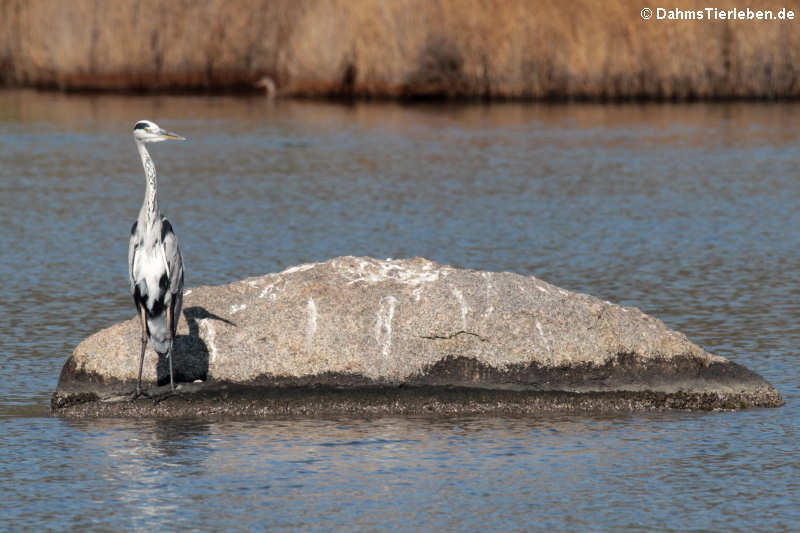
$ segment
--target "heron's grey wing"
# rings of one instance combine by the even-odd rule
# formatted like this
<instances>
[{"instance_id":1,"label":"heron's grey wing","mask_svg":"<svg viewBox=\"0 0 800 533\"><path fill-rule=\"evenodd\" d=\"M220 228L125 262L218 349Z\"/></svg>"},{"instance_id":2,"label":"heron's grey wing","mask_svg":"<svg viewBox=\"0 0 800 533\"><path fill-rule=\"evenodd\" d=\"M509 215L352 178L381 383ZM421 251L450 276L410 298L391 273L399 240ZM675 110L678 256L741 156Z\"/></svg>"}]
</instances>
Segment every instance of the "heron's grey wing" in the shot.
<instances>
[{"instance_id":1,"label":"heron's grey wing","mask_svg":"<svg viewBox=\"0 0 800 533\"><path fill-rule=\"evenodd\" d=\"M168 220L162 216L161 225L161 240L166 261L169 272L169 289L172 295L168 302L172 309L171 313L173 321L170 326L173 337L176 333L179 319L182 307L183 287L183 281L184 277L182 259L177 238Z\"/></svg>"},{"instance_id":2,"label":"heron's grey wing","mask_svg":"<svg viewBox=\"0 0 800 533\"><path fill-rule=\"evenodd\" d=\"M131 227L128 256L129 276L131 294L134 294L135 282L133 274L133 269L135 257L138 247L138 242L140 241L137 230L138 228L138 221L135 221Z\"/></svg>"},{"instance_id":3,"label":"heron's grey wing","mask_svg":"<svg viewBox=\"0 0 800 533\"><path fill-rule=\"evenodd\" d=\"M169 285L170 291L174 294L178 293L182 291L183 283L183 265L178 240L168 219L162 216L161 225L161 239L164 255L169 273Z\"/></svg>"}]
</instances>

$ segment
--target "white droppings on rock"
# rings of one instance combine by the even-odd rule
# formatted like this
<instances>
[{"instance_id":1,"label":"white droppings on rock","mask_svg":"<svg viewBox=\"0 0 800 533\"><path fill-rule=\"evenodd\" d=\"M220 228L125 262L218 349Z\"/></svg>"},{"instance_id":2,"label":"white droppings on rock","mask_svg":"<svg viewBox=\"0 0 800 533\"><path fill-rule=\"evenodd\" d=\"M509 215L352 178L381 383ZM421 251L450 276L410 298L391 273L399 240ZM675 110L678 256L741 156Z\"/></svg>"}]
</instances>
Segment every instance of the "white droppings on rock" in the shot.
<instances>
[{"instance_id":1,"label":"white droppings on rock","mask_svg":"<svg viewBox=\"0 0 800 533\"><path fill-rule=\"evenodd\" d=\"M276 285L283 280L279 276L275 281L264 287L264 288L259 295L259 298L263 298L269 296L270 300L275 300L277 296L274 291L276 290Z\"/></svg>"},{"instance_id":2,"label":"white droppings on rock","mask_svg":"<svg viewBox=\"0 0 800 533\"><path fill-rule=\"evenodd\" d=\"M451 287L451 291L459 303L461 316L462 326L462 330L466 331L467 327L467 314L469 313L470 309L465 299L461 290L455 287Z\"/></svg>"},{"instance_id":3,"label":"white droppings on rock","mask_svg":"<svg viewBox=\"0 0 800 533\"><path fill-rule=\"evenodd\" d=\"M549 294L549 291L543 287L542 287L537 284L538 285L535 285L538 290L546 294Z\"/></svg>"},{"instance_id":4,"label":"white droppings on rock","mask_svg":"<svg viewBox=\"0 0 800 533\"><path fill-rule=\"evenodd\" d=\"M316 267L320 263L309 263L295 266L286 269L279 274L291 274L297 272L302 272Z\"/></svg>"},{"instance_id":5,"label":"white droppings on rock","mask_svg":"<svg viewBox=\"0 0 800 533\"><path fill-rule=\"evenodd\" d=\"M545 346L549 353L551 350L548 340L544 333L543 328L541 322L537 319L535 323L536 328L538 332L545 344Z\"/></svg>"},{"instance_id":6,"label":"white droppings on rock","mask_svg":"<svg viewBox=\"0 0 800 533\"><path fill-rule=\"evenodd\" d=\"M306 327L306 349L310 351L312 346L315 333L317 329L317 320L318 316L316 304L315 303L313 297L310 297L307 303L307 309L308 319Z\"/></svg>"},{"instance_id":7,"label":"white droppings on rock","mask_svg":"<svg viewBox=\"0 0 800 533\"><path fill-rule=\"evenodd\" d=\"M210 319L205 318L197 321L201 329L205 331L205 335L201 335L201 337L206 344L208 348L210 356L209 359L209 363L214 363L218 355L218 351L215 342L216 332Z\"/></svg>"},{"instance_id":8,"label":"white droppings on rock","mask_svg":"<svg viewBox=\"0 0 800 533\"><path fill-rule=\"evenodd\" d=\"M348 278L347 285L360 282L375 283L386 281L393 281L415 286L425 283L437 281L441 277L445 276L450 273L444 268L433 268L429 261L421 265L409 265L407 261L397 260L385 260L354 258L355 266L338 264L336 266L343 276Z\"/></svg>"},{"instance_id":9,"label":"white droppings on rock","mask_svg":"<svg viewBox=\"0 0 800 533\"><path fill-rule=\"evenodd\" d=\"M483 272L482 276L486 281L486 302L487 308L484 314L484 318L488 318L492 314L494 310L494 306L491 302L493 285L491 279L491 272Z\"/></svg>"},{"instance_id":10,"label":"white droppings on rock","mask_svg":"<svg viewBox=\"0 0 800 533\"><path fill-rule=\"evenodd\" d=\"M420 301L421 297L421 293L423 288L422 286L418 286L412 291L412 295L414 296L415 301Z\"/></svg>"},{"instance_id":11,"label":"white droppings on rock","mask_svg":"<svg viewBox=\"0 0 800 533\"><path fill-rule=\"evenodd\" d=\"M395 311L395 307L398 301L395 297L390 295L383 297L380 301L380 306L376 315L375 336L377 342L384 360L390 355L392 342L392 322Z\"/></svg>"},{"instance_id":12,"label":"white droppings on rock","mask_svg":"<svg viewBox=\"0 0 800 533\"><path fill-rule=\"evenodd\" d=\"M242 310L246 309L246 304L232 304L230 308L230 314L234 314Z\"/></svg>"}]
</instances>

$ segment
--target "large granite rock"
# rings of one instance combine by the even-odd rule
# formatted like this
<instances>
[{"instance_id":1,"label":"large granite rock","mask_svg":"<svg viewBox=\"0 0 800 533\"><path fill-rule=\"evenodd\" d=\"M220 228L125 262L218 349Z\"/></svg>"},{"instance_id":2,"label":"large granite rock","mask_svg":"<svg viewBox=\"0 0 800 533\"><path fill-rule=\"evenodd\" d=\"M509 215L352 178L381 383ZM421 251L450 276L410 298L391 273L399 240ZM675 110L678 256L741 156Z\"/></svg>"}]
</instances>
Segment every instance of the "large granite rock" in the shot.
<instances>
[{"instance_id":1,"label":"large granite rock","mask_svg":"<svg viewBox=\"0 0 800 533\"><path fill-rule=\"evenodd\" d=\"M185 291L184 310L174 348L176 379L185 383L178 394L156 403L149 400L121 401L135 386L139 348L139 324L135 318L95 333L80 344L64 366L52 405L63 414L106 415L273 414L359 412L393 413L426 412L542 411L550 409L729 408L782 405L780 395L761 377L735 363L709 353L638 309L620 306L583 294L570 292L533 277L450 268L421 258L402 260L341 257L322 263L301 265L281 272L216 287L198 287ZM151 387L168 381L168 365L148 347L143 376Z\"/></svg>"}]
</instances>

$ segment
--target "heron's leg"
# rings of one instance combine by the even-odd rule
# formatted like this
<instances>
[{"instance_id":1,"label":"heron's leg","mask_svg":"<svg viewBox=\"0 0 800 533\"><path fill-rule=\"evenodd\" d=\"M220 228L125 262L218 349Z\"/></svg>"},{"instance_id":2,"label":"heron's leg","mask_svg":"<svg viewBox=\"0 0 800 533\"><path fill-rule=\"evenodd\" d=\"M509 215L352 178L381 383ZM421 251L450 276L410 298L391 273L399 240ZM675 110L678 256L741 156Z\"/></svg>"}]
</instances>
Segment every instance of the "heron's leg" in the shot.
<instances>
[{"instance_id":1,"label":"heron's leg","mask_svg":"<svg viewBox=\"0 0 800 533\"><path fill-rule=\"evenodd\" d=\"M141 395L141 380L143 368L143 364L147 341L146 316L146 310L144 306L141 306L139 315L141 328L141 345L140 360L136 391L132 399L135 399Z\"/></svg>"},{"instance_id":2,"label":"heron's leg","mask_svg":"<svg viewBox=\"0 0 800 533\"><path fill-rule=\"evenodd\" d=\"M170 375L170 380L171 392L175 390L174 384L173 371L173 343L174 337L173 333L175 329L173 326L173 308L170 304L167 308L167 321L169 333L168 346L169 344L168 352Z\"/></svg>"},{"instance_id":3,"label":"heron's leg","mask_svg":"<svg viewBox=\"0 0 800 533\"><path fill-rule=\"evenodd\" d=\"M173 354L172 346L170 346L168 354L170 370L170 382L171 392L175 390L173 374L173 369L172 352Z\"/></svg>"}]
</instances>

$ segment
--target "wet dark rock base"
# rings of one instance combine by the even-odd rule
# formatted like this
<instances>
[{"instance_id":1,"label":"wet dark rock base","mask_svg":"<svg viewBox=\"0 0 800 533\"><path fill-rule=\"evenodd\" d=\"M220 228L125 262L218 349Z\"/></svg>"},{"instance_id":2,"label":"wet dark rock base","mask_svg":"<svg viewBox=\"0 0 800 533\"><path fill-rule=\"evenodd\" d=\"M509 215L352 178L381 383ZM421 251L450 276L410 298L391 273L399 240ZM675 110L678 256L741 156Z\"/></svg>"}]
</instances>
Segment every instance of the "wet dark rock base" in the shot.
<instances>
[{"instance_id":1,"label":"wet dark rock base","mask_svg":"<svg viewBox=\"0 0 800 533\"><path fill-rule=\"evenodd\" d=\"M338 388L327 386L262 388L237 385L183 384L175 394L169 394L168 387L160 387L153 392L153 398L143 397L131 402L123 396L102 400L95 395L53 399L53 411L60 416L87 418L123 417L190 418L262 418L287 416L293 417L384 416L394 415L437 416L490 415L518 416L561 412L566 413L603 414L661 410L731 410L752 407L775 407L783 404L783 400L774 391L755 391L729 394L719 393L602 392L576 393L556 391L528 392L450 387L421 386Z\"/></svg>"},{"instance_id":2,"label":"wet dark rock base","mask_svg":"<svg viewBox=\"0 0 800 533\"><path fill-rule=\"evenodd\" d=\"M171 393L168 386L152 386L146 396L130 402L129 397L134 388L133 382L109 381L78 372L71 365L65 365L59 389L52 397L52 409L55 414L74 417L228 417L436 415L526 415L549 412L609 413L672 409L695 410L729 410L753 407L776 407L783 404L782 396L759 376L742 366L731 362L698 365L694 359L671 359L644 365L628 355L620 354L617 359L602 366L551 368L529 365L513 367L502 373L468 358L449 358L436 364L423 374L403 384L377 383L361 376L330 373L302 378L261 377L246 385L211 381L179 384L177 392ZM716 391L699 392L696 387L705 383L716 386Z\"/></svg>"}]
</instances>

